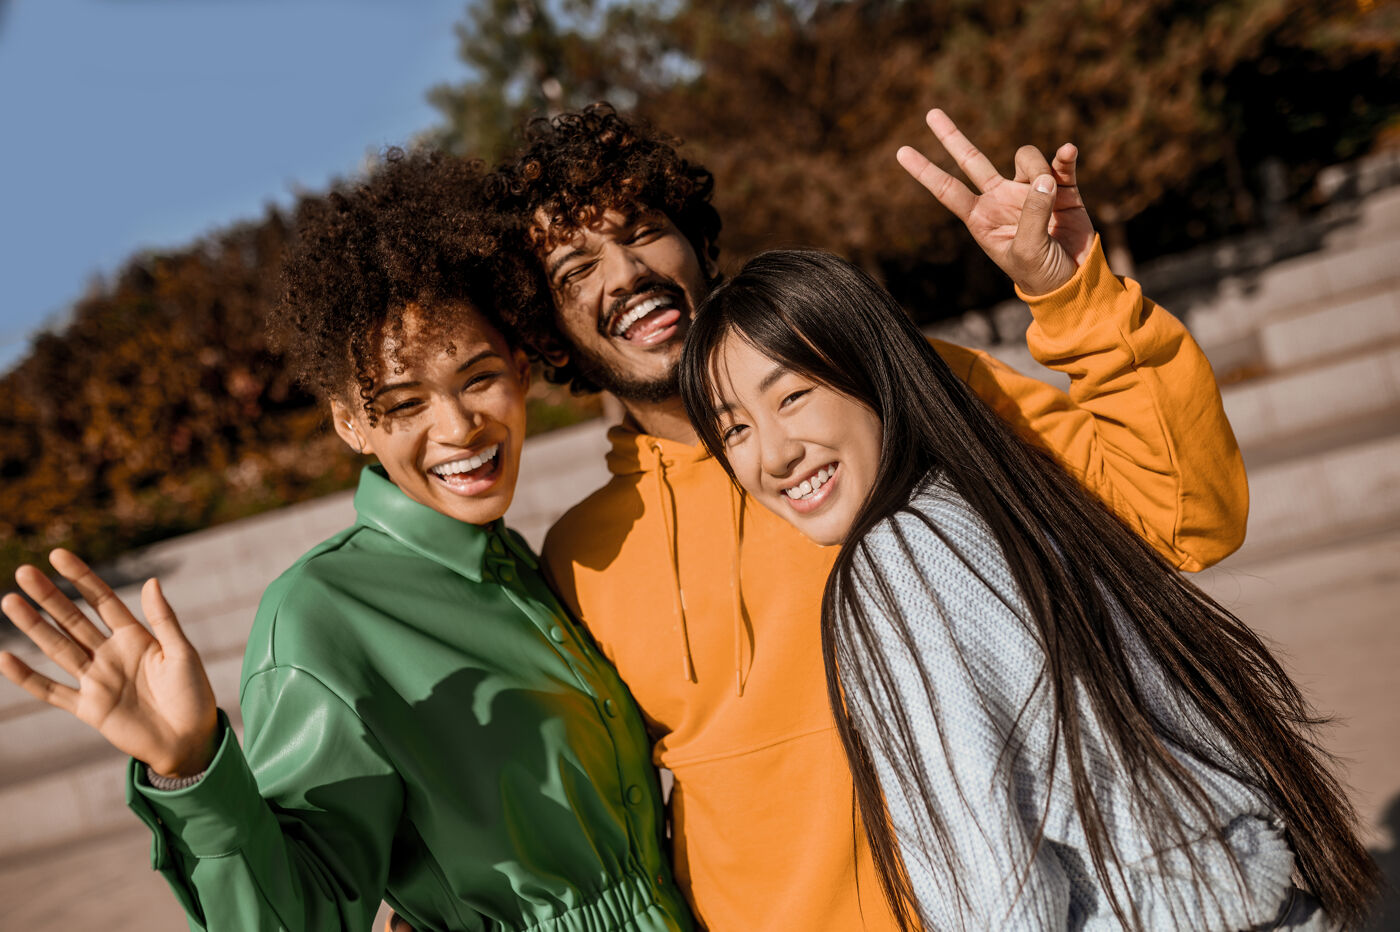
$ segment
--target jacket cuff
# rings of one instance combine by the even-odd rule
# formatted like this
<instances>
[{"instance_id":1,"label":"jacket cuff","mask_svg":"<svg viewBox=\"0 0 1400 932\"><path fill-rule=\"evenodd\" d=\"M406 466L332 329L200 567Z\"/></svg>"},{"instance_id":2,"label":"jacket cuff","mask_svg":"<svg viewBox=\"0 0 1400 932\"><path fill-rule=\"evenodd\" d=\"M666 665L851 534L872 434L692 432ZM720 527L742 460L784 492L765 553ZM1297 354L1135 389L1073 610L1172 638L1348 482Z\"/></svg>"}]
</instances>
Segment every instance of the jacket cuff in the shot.
<instances>
[{"instance_id":1,"label":"jacket cuff","mask_svg":"<svg viewBox=\"0 0 1400 932\"><path fill-rule=\"evenodd\" d=\"M161 790L151 786L146 779L144 763L132 760L128 769L128 803L156 833L172 845L196 857L217 857L227 855L243 846L251 826L257 824L263 805L256 783L224 713L219 711L219 740L215 756L198 782L180 789Z\"/></svg>"},{"instance_id":2,"label":"jacket cuff","mask_svg":"<svg viewBox=\"0 0 1400 932\"><path fill-rule=\"evenodd\" d=\"M1137 283L1130 280L1121 280L1113 275L1101 246L1100 238L1096 233L1089 256L1071 279L1055 290L1042 295L1027 295L1017 286L1016 293L1029 307L1035 322L1044 335L1052 341L1082 332L1085 328L1113 319L1123 297L1129 290L1138 291Z\"/></svg>"}]
</instances>

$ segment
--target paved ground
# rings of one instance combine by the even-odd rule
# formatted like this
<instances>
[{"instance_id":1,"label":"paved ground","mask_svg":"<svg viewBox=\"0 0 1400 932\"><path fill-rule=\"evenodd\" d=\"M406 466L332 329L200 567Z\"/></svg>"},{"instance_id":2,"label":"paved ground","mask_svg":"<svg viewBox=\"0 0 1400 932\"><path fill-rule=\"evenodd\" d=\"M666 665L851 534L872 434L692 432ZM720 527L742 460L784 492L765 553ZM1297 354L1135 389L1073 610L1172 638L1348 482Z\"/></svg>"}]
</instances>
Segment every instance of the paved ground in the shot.
<instances>
[{"instance_id":1,"label":"paved ground","mask_svg":"<svg viewBox=\"0 0 1400 932\"><path fill-rule=\"evenodd\" d=\"M1347 778L1370 834L1370 844L1395 884L1400 885L1400 722L1400 704L1395 701L1395 670L1400 667L1400 626L1394 624L1400 599L1400 532L1399 528L1305 552L1256 562L1229 562L1199 578L1203 585L1275 644L1318 707L1338 719L1326 736L1330 747L1347 760ZM0 924L7 930L90 930L172 932L185 928L182 916L160 878L147 868L148 837L140 827L90 839L80 848L69 846L0 862ZM1400 906L1392 898L1390 917L1373 925L1372 929L1400 929ZM6 812L2 819L24 819L23 812Z\"/></svg>"}]
</instances>

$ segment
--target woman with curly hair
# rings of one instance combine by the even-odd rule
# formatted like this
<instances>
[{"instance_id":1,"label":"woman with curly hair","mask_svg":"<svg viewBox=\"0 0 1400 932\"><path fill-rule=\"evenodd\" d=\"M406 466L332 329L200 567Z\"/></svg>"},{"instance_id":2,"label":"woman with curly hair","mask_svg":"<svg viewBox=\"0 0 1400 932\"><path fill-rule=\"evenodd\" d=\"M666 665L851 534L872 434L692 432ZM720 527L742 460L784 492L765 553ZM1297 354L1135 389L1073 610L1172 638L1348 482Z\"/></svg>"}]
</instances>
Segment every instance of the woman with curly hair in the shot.
<instances>
[{"instance_id":1,"label":"woman with curly hair","mask_svg":"<svg viewBox=\"0 0 1400 932\"><path fill-rule=\"evenodd\" d=\"M534 299L532 273L499 245L496 220L485 208L479 167L441 156L394 152L366 182L302 204L278 336L283 350L322 397L344 442L379 461L363 472L355 498L356 524L310 550L265 592L248 641L239 695L246 735L241 748L215 701L202 665L153 579L141 592L149 632L79 558L59 549L50 559L108 625L106 634L34 567L21 567L16 580L56 625L17 595L5 596L3 610L79 687L57 683L1 653L0 672L42 700L73 713L134 759L129 770L129 803L155 833L154 857L196 929L368 930L382 898L417 929L676 932L693 926L663 852L661 803L643 722L625 687L549 591L526 544L501 522L514 492L524 431L528 360L503 320L503 303Z\"/></svg>"},{"instance_id":2,"label":"woman with curly hair","mask_svg":"<svg viewBox=\"0 0 1400 932\"><path fill-rule=\"evenodd\" d=\"M1376 870L1358 839L1353 811L1316 742L1314 720L1301 694L1256 635L1179 574L1053 460L1018 437L951 372L888 293L855 266L825 253L788 251L759 255L709 297L692 324L681 366L681 392L702 441L749 494L818 543L842 546L826 584L820 620L829 699L855 783L860 815L890 908L903 929L1319 930L1360 920L1377 883ZM1010 246L998 259L1025 294L1045 294L1088 272L1046 230L1050 223L1089 225L1081 204L1055 206L1057 188L1075 186L1072 148L1064 148L1047 173L1018 183L1003 178L974 150L980 197L917 154L904 149L900 161L961 218L1003 225Z\"/></svg>"}]
</instances>

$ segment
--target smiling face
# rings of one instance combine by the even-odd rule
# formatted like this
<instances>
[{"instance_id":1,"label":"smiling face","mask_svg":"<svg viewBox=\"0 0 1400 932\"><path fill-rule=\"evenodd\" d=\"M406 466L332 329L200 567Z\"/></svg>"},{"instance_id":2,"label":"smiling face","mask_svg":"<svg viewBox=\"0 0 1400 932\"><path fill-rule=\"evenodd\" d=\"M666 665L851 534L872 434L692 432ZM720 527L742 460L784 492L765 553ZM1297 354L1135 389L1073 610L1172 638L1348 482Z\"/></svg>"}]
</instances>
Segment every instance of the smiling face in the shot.
<instances>
[{"instance_id":1,"label":"smiling face","mask_svg":"<svg viewBox=\"0 0 1400 932\"><path fill-rule=\"evenodd\" d=\"M628 215L612 208L603 212L594 224L581 228L541 254L556 307L558 326L570 344L569 351L589 381L627 401L658 402L676 397L675 369L695 307L707 290L705 274L691 244L663 212L639 210Z\"/></svg>"},{"instance_id":2,"label":"smiling face","mask_svg":"<svg viewBox=\"0 0 1400 932\"><path fill-rule=\"evenodd\" d=\"M882 425L874 410L812 378L785 368L733 333L724 338L712 360L723 452L741 485L750 495L819 544L830 545L844 541L875 480L881 453Z\"/></svg>"},{"instance_id":3,"label":"smiling face","mask_svg":"<svg viewBox=\"0 0 1400 932\"><path fill-rule=\"evenodd\" d=\"M424 326L424 311L412 305L403 314L401 332L384 338L371 391L377 418L373 425L363 405L331 402L336 431L353 448L376 456L392 481L410 498L443 514L471 524L486 524L504 515L511 501L518 475L520 453L525 431L525 392L528 385L528 362L523 352L510 349L498 331L470 307L432 309L434 315L453 314L451 323ZM358 387L348 388L347 399L356 398Z\"/></svg>"}]
</instances>

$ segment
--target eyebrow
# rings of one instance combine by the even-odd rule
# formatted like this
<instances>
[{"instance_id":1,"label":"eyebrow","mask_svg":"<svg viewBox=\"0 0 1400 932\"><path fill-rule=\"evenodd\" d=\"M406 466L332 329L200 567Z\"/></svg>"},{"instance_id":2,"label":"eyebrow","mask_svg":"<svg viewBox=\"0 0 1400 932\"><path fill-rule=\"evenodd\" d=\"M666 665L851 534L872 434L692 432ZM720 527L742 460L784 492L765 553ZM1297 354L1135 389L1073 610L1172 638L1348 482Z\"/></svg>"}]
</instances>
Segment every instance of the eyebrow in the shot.
<instances>
[{"instance_id":1,"label":"eyebrow","mask_svg":"<svg viewBox=\"0 0 1400 932\"><path fill-rule=\"evenodd\" d=\"M633 227L654 218L659 211L651 208L639 208L624 214L618 225L620 227ZM574 259L587 254L587 249L580 247L571 250L548 264L546 268L547 277L551 279L564 264Z\"/></svg>"},{"instance_id":2,"label":"eyebrow","mask_svg":"<svg viewBox=\"0 0 1400 932\"><path fill-rule=\"evenodd\" d=\"M456 373L460 374L485 359L492 357L502 359L501 355L493 349L486 349L474 355L457 368ZM371 401L377 400L381 395L395 390L414 387L420 385L419 381L404 381L387 384L376 390L371 397Z\"/></svg>"},{"instance_id":3,"label":"eyebrow","mask_svg":"<svg viewBox=\"0 0 1400 932\"><path fill-rule=\"evenodd\" d=\"M758 393L761 394L767 391L790 370L780 364L776 364L763 378L758 385ZM719 416L731 412L735 406L727 402L722 401L714 407L715 416Z\"/></svg>"}]
</instances>

